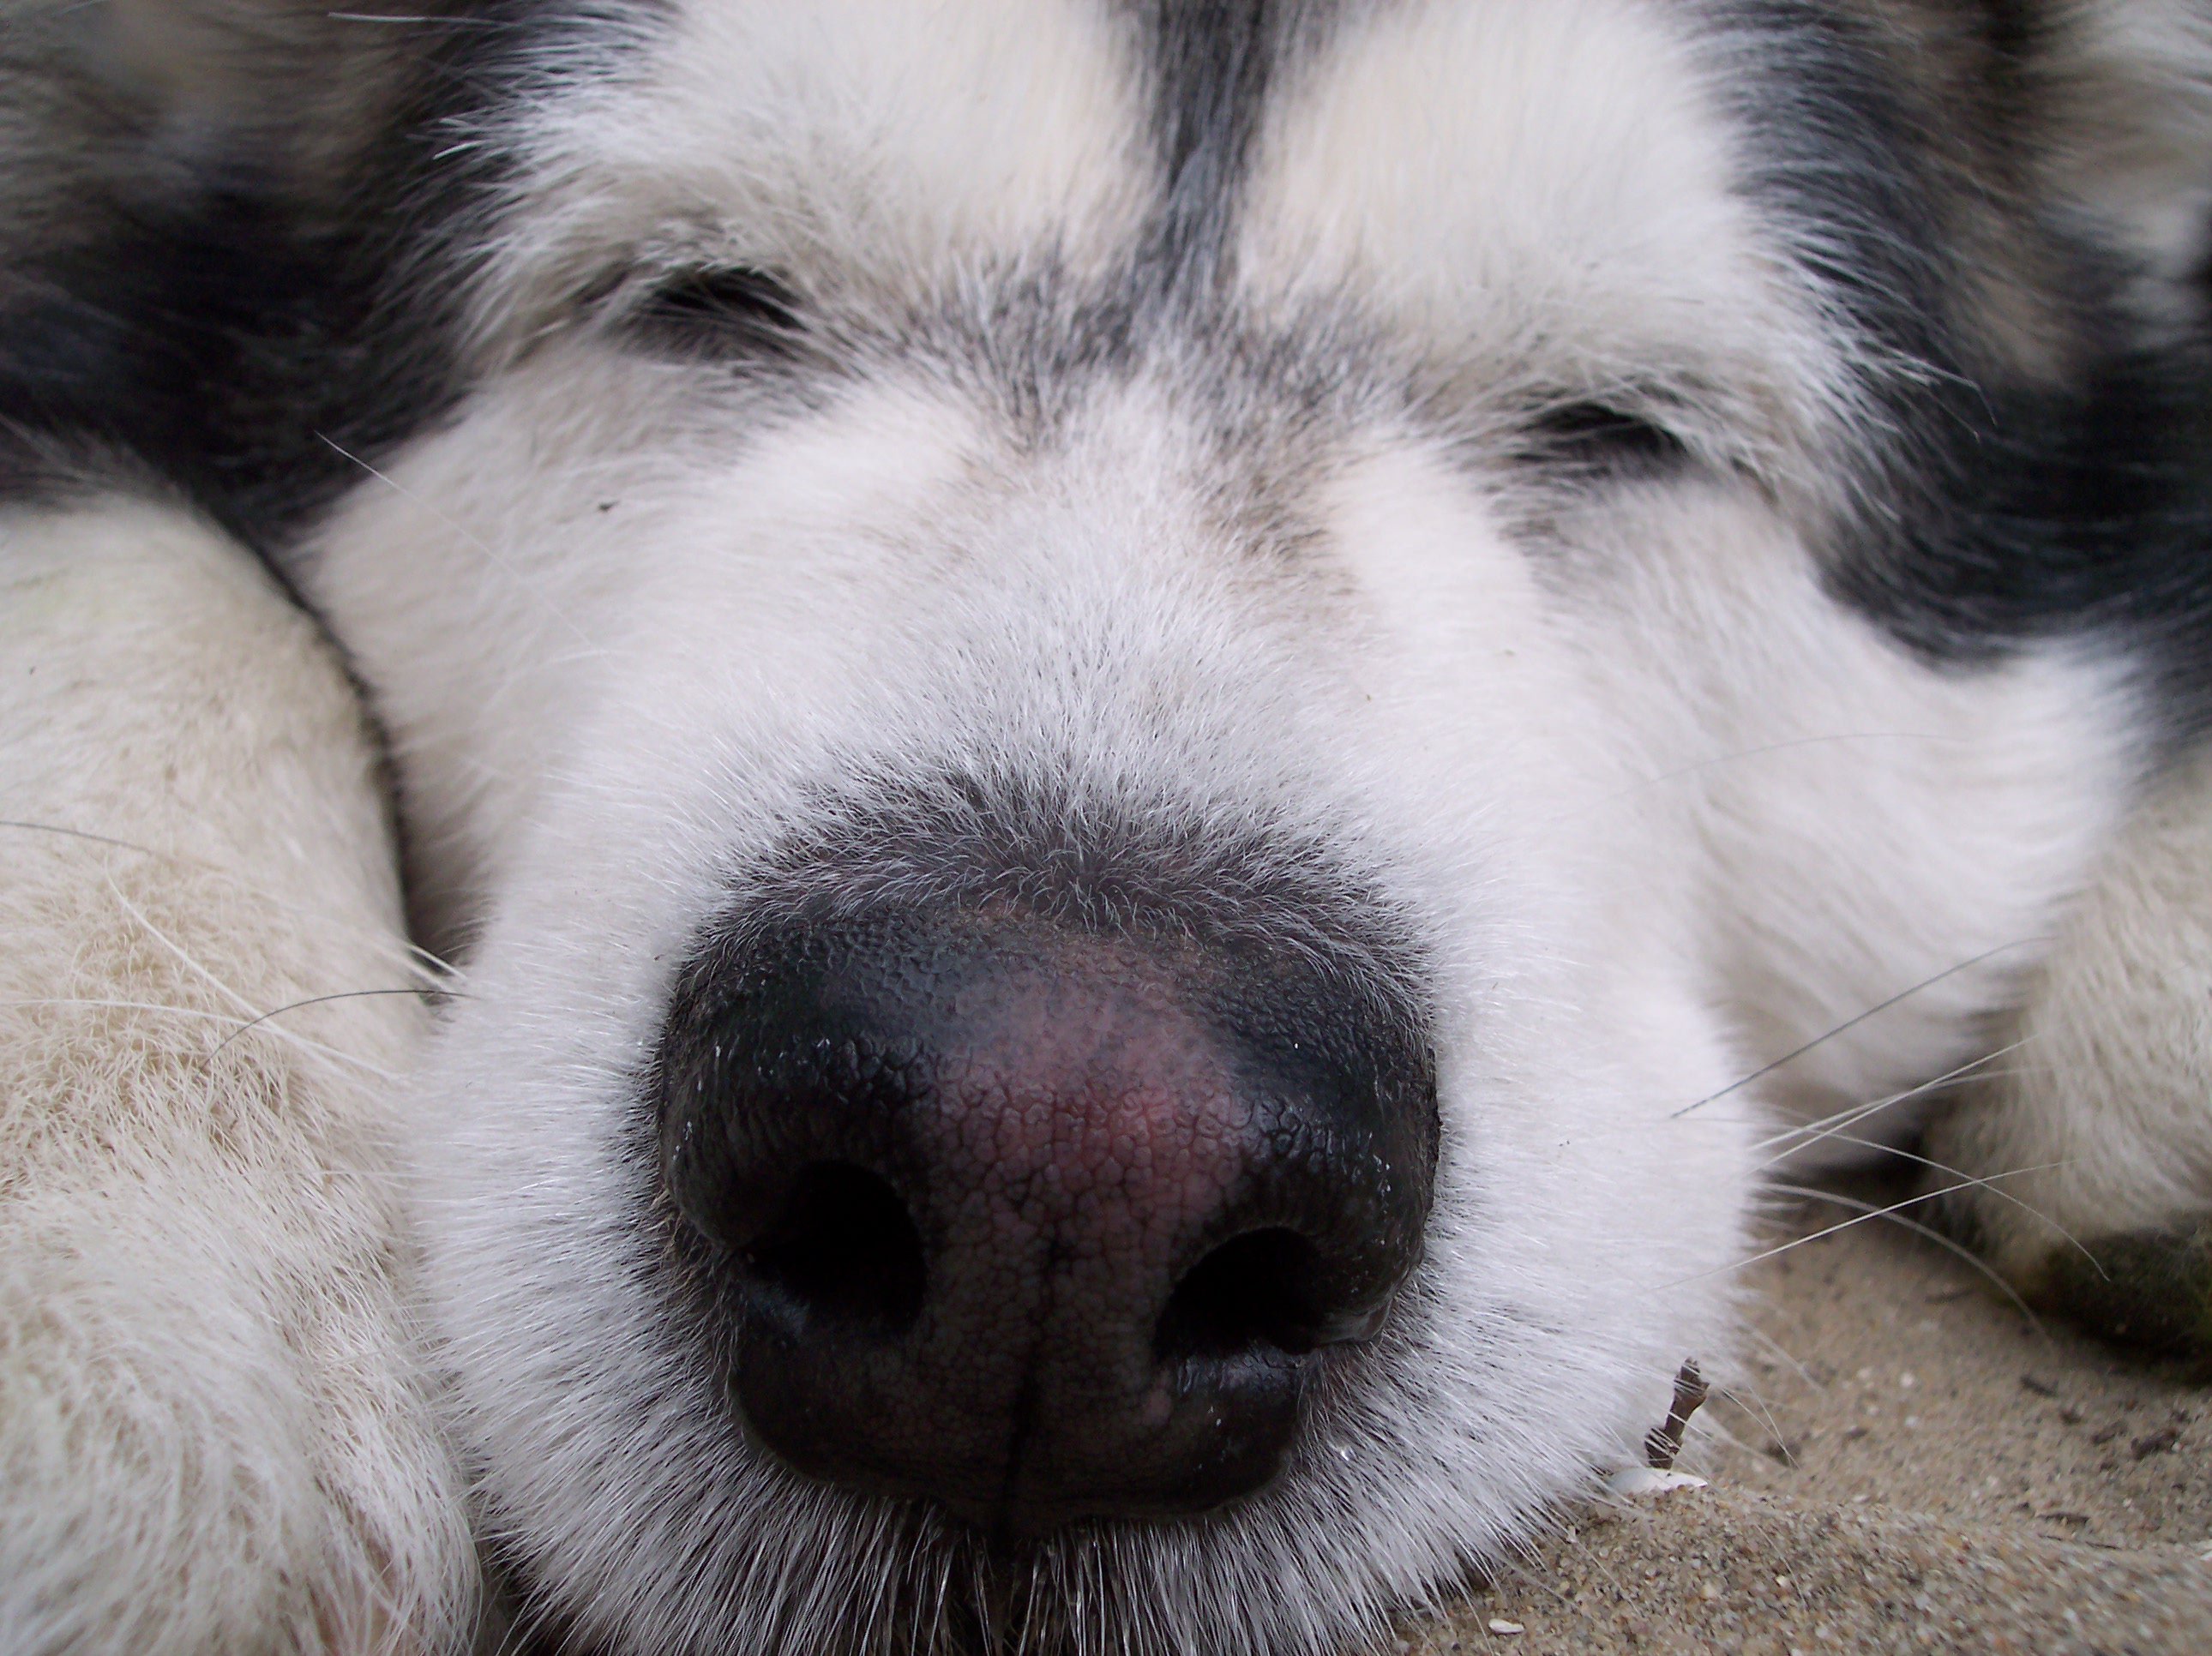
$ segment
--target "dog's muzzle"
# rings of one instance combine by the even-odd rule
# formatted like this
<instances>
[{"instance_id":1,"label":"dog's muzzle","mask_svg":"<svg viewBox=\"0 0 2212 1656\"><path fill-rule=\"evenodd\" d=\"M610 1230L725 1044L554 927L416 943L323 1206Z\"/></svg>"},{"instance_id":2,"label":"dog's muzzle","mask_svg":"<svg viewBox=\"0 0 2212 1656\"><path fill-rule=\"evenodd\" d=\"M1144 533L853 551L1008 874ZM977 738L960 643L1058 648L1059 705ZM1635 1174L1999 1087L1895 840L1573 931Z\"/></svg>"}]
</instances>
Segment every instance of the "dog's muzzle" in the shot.
<instances>
[{"instance_id":1,"label":"dog's muzzle","mask_svg":"<svg viewBox=\"0 0 2212 1656\"><path fill-rule=\"evenodd\" d=\"M1106 931L1015 912L939 907L759 925L702 955L678 987L661 1060L663 1176L684 1220L711 1245L717 1298L734 1323L732 1389L751 1432L800 1473L868 1494L927 1498L995 1537L1021 1540L1083 1516L1164 1517L1202 1512L1267 1485L1292 1449L1316 1368L1376 1335L1419 1250L1437 1152L1433 1066L1415 1020L1317 950Z\"/></svg>"}]
</instances>

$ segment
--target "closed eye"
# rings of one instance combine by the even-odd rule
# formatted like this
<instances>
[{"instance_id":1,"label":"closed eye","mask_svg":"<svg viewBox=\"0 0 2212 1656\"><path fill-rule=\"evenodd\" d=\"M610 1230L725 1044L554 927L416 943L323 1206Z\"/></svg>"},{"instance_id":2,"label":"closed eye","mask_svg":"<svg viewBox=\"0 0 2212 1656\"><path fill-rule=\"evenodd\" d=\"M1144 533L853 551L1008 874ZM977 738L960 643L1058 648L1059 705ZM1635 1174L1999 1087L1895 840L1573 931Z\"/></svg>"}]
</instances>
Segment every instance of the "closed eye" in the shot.
<instances>
[{"instance_id":1,"label":"closed eye","mask_svg":"<svg viewBox=\"0 0 2212 1656\"><path fill-rule=\"evenodd\" d=\"M1586 400L1558 405L1535 416L1527 426L1530 458L1539 462L1575 468L1644 473L1672 470L1689 461L1692 453L1681 439L1656 421L1608 403Z\"/></svg>"},{"instance_id":2,"label":"closed eye","mask_svg":"<svg viewBox=\"0 0 2212 1656\"><path fill-rule=\"evenodd\" d=\"M661 279L629 311L624 319L628 329L653 348L698 355L787 355L803 341L805 331L802 302L793 290L772 275L751 267L714 267L685 270Z\"/></svg>"}]
</instances>

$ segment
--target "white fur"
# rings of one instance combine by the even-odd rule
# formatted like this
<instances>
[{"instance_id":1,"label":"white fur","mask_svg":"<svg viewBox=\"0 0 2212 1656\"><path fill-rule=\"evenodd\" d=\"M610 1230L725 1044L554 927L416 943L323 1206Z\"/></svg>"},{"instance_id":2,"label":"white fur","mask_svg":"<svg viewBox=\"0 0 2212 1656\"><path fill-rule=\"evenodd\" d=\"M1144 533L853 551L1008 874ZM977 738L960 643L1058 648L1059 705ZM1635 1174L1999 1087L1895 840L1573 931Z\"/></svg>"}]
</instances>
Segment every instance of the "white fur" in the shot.
<instances>
[{"instance_id":1,"label":"white fur","mask_svg":"<svg viewBox=\"0 0 2212 1656\"><path fill-rule=\"evenodd\" d=\"M1770 1151L1796 1167L1863 1160L1870 1142L1893 1142L1926 1114L1925 1093L1872 1114L1860 1110L1991 1053L2004 1039L1983 1015L2014 1002L2112 831L2143 763L2131 737L2136 710L2115 665L2091 652L2057 647L1970 675L1936 672L1837 606L1808 557L1776 558L1790 533L1760 505L1686 492L1638 519L1619 515L1583 526L1577 640L1644 779L1617 808L1664 822L1654 854L1694 860L1691 955L1700 963L1703 986L1766 1072L1757 1087L1707 1107L1741 1115L1760 1107L1828 1128L1772 1139Z\"/></svg>"},{"instance_id":2,"label":"white fur","mask_svg":"<svg viewBox=\"0 0 2212 1656\"><path fill-rule=\"evenodd\" d=\"M423 1021L413 995L332 1001L248 1022L313 996L420 983L404 944L382 792L351 688L310 625L240 551L173 511L116 505L0 517L0 1647L15 1653L435 1652L465 1626L474 1569L452 1468L410 1349L388 1097Z\"/></svg>"},{"instance_id":3,"label":"white fur","mask_svg":"<svg viewBox=\"0 0 2212 1656\"><path fill-rule=\"evenodd\" d=\"M1421 345L1449 391L1478 403L1581 396L1615 397L1632 409L1663 402L1669 422L1719 458L1783 467L1789 447L1829 428L1846 379L1813 325L1819 304L1781 258L1783 226L1762 224L1731 187L1742 164L1712 83L1733 66L1705 60L1663 9L1643 0L1554 0L1543 5L1420 0L1385 9L1283 91L1264 132L1243 242L1245 282L1270 311L1315 295L1342 296Z\"/></svg>"},{"instance_id":4,"label":"white fur","mask_svg":"<svg viewBox=\"0 0 2212 1656\"><path fill-rule=\"evenodd\" d=\"M836 0L797 7L775 0L683 7L675 28L653 32L641 61L546 108L524 109L534 165L520 190L529 206L496 252L483 306L494 337L526 337L544 307L611 255L632 249L659 259L759 263L793 273L819 300L874 300L1042 251L1083 264L1097 264L1135 223L1146 184L1137 76L1108 9L1081 0L987 0L963 6L918 7L895 0Z\"/></svg>"},{"instance_id":5,"label":"white fur","mask_svg":"<svg viewBox=\"0 0 2212 1656\"><path fill-rule=\"evenodd\" d=\"M465 1004L440 1041L422 1168L437 1299L462 1380L463 1432L483 1456L497 1520L525 1532L603 1637L675 1649L727 1636L720 1605L773 1603L795 1558L820 1570L821 1604L763 1636L810 1649L896 1565L847 1503L799 1495L733 1431L649 1283L633 1155L621 1135L677 963L724 881L806 811L805 792L856 773L1030 775L1126 810L1319 834L1383 870L1436 943L1449 1137L1421 1299L1428 1309L1389 1385L1322 1435L1340 1443L1212 1535L1129 1537L1116 1545L1161 1562L1109 1586L1092 1613L1134 1613L1123 1596L1142 1580L1188 1648L1318 1648L1356 1622L1377 1574L1401 1597L1526 1526L1546 1496L1628 1457L1690 1343L1717 1338L1741 1210L1698 1196L1743 1178L1741 1130L1663 1118L1735 1073L1660 938L1633 939L1590 894L1592 776L1556 761L1591 724L1543 632L1540 597L1519 561L1489 553L1479 503L1436 462L1385 451L1348 473L1328 506L1347 543L1380 536L1452 591L1434 629L1395 625L1407 591L1378 580L1340 623L1287 594L1239 589L1230 552L1198 527L1176 411L1154 394L1101 408L1060 464L1028 471L941 408L922 446L908 398L890 391L738 458L681 500L664 488L655 566L604 619L593 687L513 844ZM1487 700L1559 717L1472 725L1453 716L1476 689ZM380 544L396 495L347 526ZM828 634L805 622L827 604L844 618ZM1118 1636L1105 1619L1085 1629L1086 1648ZM962 479L1006 477L980 500Z\"/></svg>"}]
</instances>

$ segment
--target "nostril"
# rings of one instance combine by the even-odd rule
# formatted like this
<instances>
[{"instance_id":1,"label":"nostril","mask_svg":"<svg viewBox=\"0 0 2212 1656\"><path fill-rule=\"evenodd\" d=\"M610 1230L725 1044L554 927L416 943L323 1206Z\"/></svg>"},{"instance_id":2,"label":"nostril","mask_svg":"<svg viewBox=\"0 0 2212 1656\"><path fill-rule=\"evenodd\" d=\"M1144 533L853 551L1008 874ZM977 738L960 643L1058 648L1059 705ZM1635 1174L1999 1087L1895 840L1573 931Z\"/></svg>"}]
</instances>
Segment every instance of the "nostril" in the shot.
<instances>
[{"instance_id":1,"label":"nostril","mask_svg":"<svg viewBox=\"0 0 2212 1656\"><path fill-rule=\"evenodd\" d=\"M757 1285L808 1318L862 1326L895 1336L908 1331L920 1312L926 1284L922 1241L905 1202L883 1177L850 1164L823 1162L801 1170L771 1223L740 1252L745 1268Z\"/></svg>"},{"instance_id":2,"label":"nostril","mask_svg":"<svg viewBox=\"0 0 2212 1656\"><path fill-rule=\"evenodd\" d=\"M1244 1233L1212 1249L1176 1283L1154 1334L1155 1355L1163 1361L1231 1358L1265 1345L1292 1356L1303 1356L1321 1345L1347 1338L1342 1309L1333 1303L1324 1260L1312 1240L1295 1231L1278 1226Z\"/></svg>"}]
</instances>

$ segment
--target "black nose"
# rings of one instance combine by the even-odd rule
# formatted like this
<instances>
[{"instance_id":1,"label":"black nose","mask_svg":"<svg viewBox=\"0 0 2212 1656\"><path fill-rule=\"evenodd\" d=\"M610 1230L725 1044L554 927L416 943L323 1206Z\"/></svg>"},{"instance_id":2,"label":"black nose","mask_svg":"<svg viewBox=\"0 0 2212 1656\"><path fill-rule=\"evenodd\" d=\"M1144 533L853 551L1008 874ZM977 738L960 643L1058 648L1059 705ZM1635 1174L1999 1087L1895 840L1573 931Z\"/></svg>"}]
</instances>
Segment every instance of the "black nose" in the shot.
<instances>
[{"instance_id":1,"label":"black nose","mask_svg":"<svg viewBox=\"0 0 2212 1656\"><path fill-rule=\"evenodd\" d=\"M1371 1338L1419 1252L1436 1156L1433 1070L1415 1017L1367 978L1322 951L1108 935L1032 918L961 911L887 913L763 928L702 956L678 990L664 1049L664 1176L683 1216L714 1246L736 1319L734 1392L754 1433L801 1472L862 1491L931 1499L995 1534L1028 1537L1081 1516L1195 1513L1260 1488L1274 1475L1297 1436L1304 1391L1333 1349Z\"/></svg>"}]
</instances>

